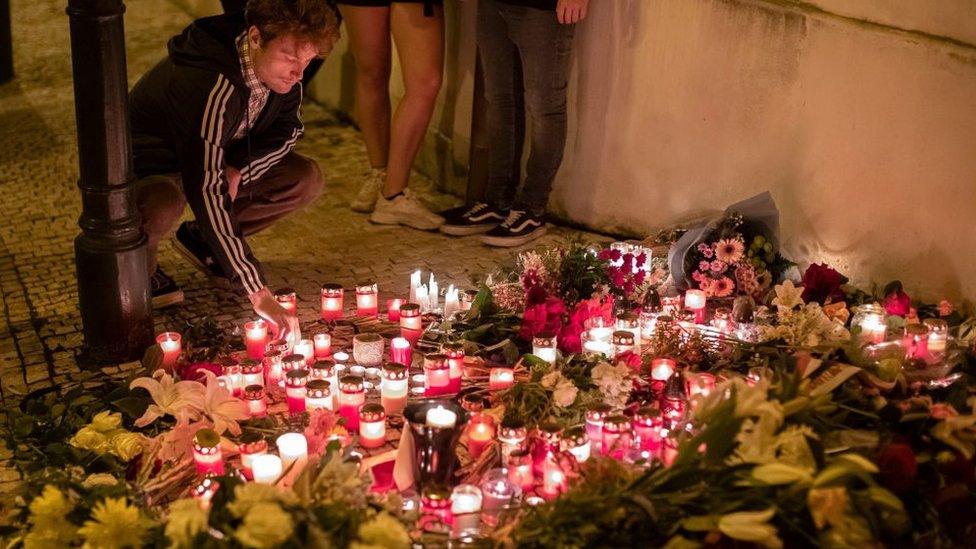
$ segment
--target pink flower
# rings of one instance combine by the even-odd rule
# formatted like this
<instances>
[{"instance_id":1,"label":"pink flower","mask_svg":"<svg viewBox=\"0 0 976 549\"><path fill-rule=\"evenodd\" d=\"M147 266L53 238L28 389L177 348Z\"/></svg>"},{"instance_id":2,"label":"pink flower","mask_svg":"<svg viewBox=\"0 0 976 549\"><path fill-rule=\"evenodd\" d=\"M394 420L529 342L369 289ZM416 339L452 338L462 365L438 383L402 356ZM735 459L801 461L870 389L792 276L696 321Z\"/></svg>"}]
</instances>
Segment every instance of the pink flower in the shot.
<instances>
[{"instance_id":1,"label":"pink flower","mask_svg":"<svg viewBox=\"0 0 976 549\"><path fill-rule=\"evenodd\" d=\"M909 314L911 307L911 302L910 298L903 290L900 283L896 283L884 298L882 304L887 314L904 317Z\"/></svg>"},{"instance_id":2,"label":"pink flower","mask_svg":"<svg viewBox=\"0 0 976 549\"><path fill-rule=\"evenodd\" d=\"M635 266L639 268L643 266L647 261L647 256L646 252L642 252L636 256L635 261Z\"/></svg>"},{"instance_id":3,"label":"pink flower","mask_svg":"<svg viewBox=\"0 0 976 549\"><path fill-rule=\"evenodd\" d=\"M728 238L719 240L715 245L715 257L720 260L727 263L736 263L742 258L744 251L744 243L740 236L735 238Z\"/></svg>"},{"instance_id":4,"label":"pink flower","mask_svg":"<svg viewBox=\"0 0 976 549\"><path fill-rule=\"evenodd\" d=\"M177 372L178 376L182 380L206 382L206 372L210 372L217 376L222 375L222 367L217 364L206 362L197 362L185 366Z\"/></svg>"},{"instance_id":5,"label":"pink flower","mask_svg":"<svg viewBox=\"0 0 976 549\"><path fill-rule=\"evenodd\" d=\"M704 243L699 243L697 248L700 253L706 258L711 259L713 256L713 250L708 244Z\"/></svg>"},{"instance_id":6,"label":"pink flower","mask_svg":"<svg viewBox=\"0 0 976 549\"><path fill-rule=\"evenodd\" d=\"M949 316L953 313L954 309L953 304L949 301L944 299L940 301L938 308L938 312L940 317L945 317Z\"/></svg>"},{"instance_id":7,"label":"pink flower","mask_svg":"<svg viewBox=\"0 0 976 549\"><path fill-rule=\"evenodd\" d=\"M633 278L633 282L637 285L639 285L643 283L646 277L646 271L640 270L635 274Z\"/></svg>"},{"instance_id":8,"label":"pink flower","mask_svg":"<svg viewBox=\"0 0 976 549\"><path fill-rule=\"evenodd\" d=\"M708 261L704 261L704 260L699 263L698 269L702 271L706 271L710 270L712 264Z\"/></svg>"},{"instance_id":9,"label":"pink flower","mask_svg":"<svg viewBox=\"0 0 976 549\"><path fill-rule=\"evenodd\" d=\"M616 356L616 362L625 364L629 368L636 373L639 373L642 366L642 359L640 355L631 351L627 351Z\"/></svg>"},{"instance_id":10,"label":"pink flower","mask_svg":"<svg viewBox=\"0 0 976 549\"><path fill-rule=\"evenodd\" d=\"M548 331L559 334L562 323L562 316L565 311L565 304L560 298L550 297L544 303L527 306L523 315L523 321L519 336L526 341L530 341L537 333Z\"/></svg>"},{"instance_id":11,"label":"pink flower","mask_svg":"<svg viewBox=\"0 0 976 549\"><path fill-rule=\"evenodd\" d=\"M720 260L713 260L710 264L710 269L713 274L720 274L726 271L728 265L724 262Z\"/></svg>"},{"instance_id":12,"label":"pink flower","mask_svg":"<svg viewBox=\"0 0 976 549\"><path fill-rule=\"evenodd\" d=\"M622 256L622 265L621 267L623 271L628 272L632 271L632 268L634 257L632 253L624 253Z\"/></svg>"},{"instance_id":13,"label":"pink flower","mask_svg":"<svg viewBox=\"0 0 976 549\"><path fill-rule=\"evenodd\" d=\"M599 252L598 257L605 261L610 261L615 262L619 260L621 256L621 251L618 249L609 248L605 248Z\"/></svg>"},{"instance_id":14,"label":"pink flower","mask_svg":"<svg viewBox=\"0 0 976 549\"><path fill-rule=\"evenodd\" d=\"M724 276L715 280L712 287L712 291L715 297L726 297L732 294L735 289L734 282L728 277Z\"/></svg>"},{"instance_id":15,"label":"pink flower","mask_svg":"<svg viewBox=\"0 0 976 549\"><path fill-rule=\"evenodd\" d=\"M339 436L340 440L348 434L345 429L338 424L339 416L332 411L327 409L316 409L309 414L309 424L303 432L308 442L308 453L312 455L319 455L323 454L331 438L335 435Z\"/></svg>"}]
</instances>

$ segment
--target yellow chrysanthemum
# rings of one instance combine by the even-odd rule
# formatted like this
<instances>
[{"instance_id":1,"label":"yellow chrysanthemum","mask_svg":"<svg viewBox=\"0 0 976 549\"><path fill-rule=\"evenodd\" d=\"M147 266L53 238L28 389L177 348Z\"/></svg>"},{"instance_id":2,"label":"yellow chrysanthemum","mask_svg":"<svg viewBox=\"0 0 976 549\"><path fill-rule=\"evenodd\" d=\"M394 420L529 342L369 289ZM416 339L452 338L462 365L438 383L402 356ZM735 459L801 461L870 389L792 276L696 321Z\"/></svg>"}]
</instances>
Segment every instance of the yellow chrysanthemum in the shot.
<instances>
[{"instance_id":1,"label":"yellow chrysanthemum","mask_svg":"<svg viewBox=\"0 0 976 549\"><path fill-rule=\"evenodd\" d=\"M24 539L25 547L35 548L62 547L68 545L76 538L77 528L64 518L74 509L74 504L59 490L50 484L43 488L42 494L34 499L29 506L30 513L29 522L32 526L31 531Z\"/></svg>"},{"instance_id":2,"label":"yellow chrysanthemum","mask_svg":"<svg viewBox=\"0 0 976 549\"><path fill-rule=\"evenodd\" d=\"M265 503L293 503L297 502L294 492L282 490L275 486L266 484L256 483L246 483L236 487L234 493L234 500L228 505L228 509L235 517L243 517L247 515L252 508L258 504Z\"/></svg>"},{"instance_id":3,"label":"yellow chrysanthemum","mask_svg":"<svg viewBox=\"0 0 976 549\"><path fill-rule=\"evenodd\" d=\"M108 498L94 506L91 520L86 521L79 532L85 541L84 548L112 549L141 546L147 527L147 520L142 517L137 507L129 505L124 498Z\"/></svg>"},{"instance_id":4,"label":"yellow chrysanthemum","mask_svg":"<svg viewBox=\"0 0 976 549\"><path fill-rule=\"evenodd\" d=\"M194 538L198 533L206 531L209 518L209 511L201 509L200 504L194 499L183 499L175 502L170 506L170 512L165 529L165 535L176 548L192 547Z\"/></svg>"},{"instance_id":5,"label":"yellow chrysanthemum","mask_svg":"<svg viewBox=\"0 0 976 549\"><path fill-rule=\"evenodd\" d=\"M122 418L120 413L114 413L107 411L103 411L93 416L90 426L93 429L98 432L107 434L120 427Z\"/></svg>"},{"instance_id":6,"label":"yellow chrysanthemum","mask_svg":"<svg viewBox=\"0 0 976 549\"><path fill-rule=\"evenodd\" d=\"M408 531L401 522L387 512L381 512L372 519L362 524L358 530L358 542L351 543L351 548L390 549L401 549L410 547L411 541Z\"/></svg>"},{"instance_id":7,"label":"yellow chrysanthemum","mask_svg":"<svg viewBox=\"0 0 976 549\"><path fill-rule=\"evenodd\" d=\"M284 542L292 535L293 529L292 517L287 513L276 503L262 502L253 505L245 516L241 526L237 529L235 536L242 545L259 549L274 547Z\"/></svg>"}]
</instances>

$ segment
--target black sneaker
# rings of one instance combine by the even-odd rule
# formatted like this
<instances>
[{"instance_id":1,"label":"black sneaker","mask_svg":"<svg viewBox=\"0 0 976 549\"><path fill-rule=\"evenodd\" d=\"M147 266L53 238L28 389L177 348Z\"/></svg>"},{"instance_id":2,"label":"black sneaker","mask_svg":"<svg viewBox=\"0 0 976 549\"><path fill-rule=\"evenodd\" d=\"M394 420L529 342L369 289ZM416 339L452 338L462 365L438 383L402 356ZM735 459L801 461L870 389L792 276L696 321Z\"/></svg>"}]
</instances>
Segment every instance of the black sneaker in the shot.
<instances>
[{"instance_id":1,"label":"black sneaker","mask_svg":"<svg viewBox=\"0 0 976 549\"><path fill-rule=\"evenodd\" d=\"M180 288L169 275L166 274L158 265L156 269L151 275L150 282L152 301L152 305L154 309L160 309L174 305L184 300L184 294Z\"/></svg>"},{"instance_id":2,"label":"black sneaker","mask_svg":"<svg viewBox=\"0 0 976 549\"><path fill-rule=\"evenodd\" d=\"M547 230L544 218L521 210L512 210L504 221L498 226L486 233L481 239L483 243L490 246L505 247L515 247L529 242L545 234Z\"/></svg>"},{"instance_id":3,"label":"black sneaker","mask_svg":"<svg viewBox=\"0 0 976 549\"><path fill-rule=\"evenodd\" d=\"M456 208L443 213L446 221L440 228L440 232L454 236L464 236L483 233L496 227L506 219L507 213L483 202L479 202L468 208Z\"/></svg>"},{"instance_id":4,"label":"black sneaker","mask_svg":"<svg viewBox=\"0 0 976 549\"><path fill-rule=\"evenodd\" d=\"M173 243L175 249L191 263L219 285L225 288L230 288L230 282L205 241L193 222L183 222L177 230Z\"/></svg>"}]
</instances>

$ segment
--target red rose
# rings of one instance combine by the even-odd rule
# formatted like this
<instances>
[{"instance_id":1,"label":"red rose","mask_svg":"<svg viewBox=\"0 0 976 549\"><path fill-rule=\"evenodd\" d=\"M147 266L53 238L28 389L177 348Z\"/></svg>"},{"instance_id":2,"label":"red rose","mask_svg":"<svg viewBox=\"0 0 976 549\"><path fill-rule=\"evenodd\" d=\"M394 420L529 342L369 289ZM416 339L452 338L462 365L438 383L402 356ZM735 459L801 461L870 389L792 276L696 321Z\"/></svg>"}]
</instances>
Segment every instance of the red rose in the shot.
<instances>
[{"instance_id":1,"label":"red rose","mask_svg":"<svg viewBox=\"0 0 976 549\"><path fill-rule=\"evenodd\" d=\"M886 293L882 304L887 314L903 317L907 316L911 309L911 302L910 298L903 290L900 284L894 284L892 289Z\"/></svg>"},{"instance_id":2,"label":"red rose","mask_svg":"<svg viewBox=\"0 0 976 549\"><path fill-rule=\"evenodd\" d=\"M222 375L222 367L217 364L206 362L197 362L186 366L177 372L181 380L185 380L205 382L206 378L205 372L209 371L218 376Z\"/></svg>"},{"instance_id":3,"label":"red rose","mask_svg":"<svg viewBox=\"0 0 976 549\"><path fill-rule=\"evenodd\" d=\"M904 443L891 443L881 449L875 460L878 466L883 485L895 493L905 493L914 487L918 468L916 456L909 445Z\"/></svg>"},{"instance_id":4,"label":"red rose","mask_svg":"<svg viewBox=\"0 0 976 549\"><path fill-rule=\"evenodd\" d=\"M811 264L804 273L802 279L803 292L801 297L805 303L815 301L823 305L829 300L833 302L844 300L846 296L840 286L848 282L847 278L834 269L825 264Z\"/></svg>"}]
</instances>

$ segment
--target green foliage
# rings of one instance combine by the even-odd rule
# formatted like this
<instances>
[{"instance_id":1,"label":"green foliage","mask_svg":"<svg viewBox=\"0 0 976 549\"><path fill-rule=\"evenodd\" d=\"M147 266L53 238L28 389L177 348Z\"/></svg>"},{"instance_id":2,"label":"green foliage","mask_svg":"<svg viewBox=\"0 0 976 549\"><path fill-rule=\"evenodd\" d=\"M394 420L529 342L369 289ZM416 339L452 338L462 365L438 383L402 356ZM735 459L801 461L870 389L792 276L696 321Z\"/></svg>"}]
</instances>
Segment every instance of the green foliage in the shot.
<instances>
[{"instance_id":1,"label":"green foliage","mask_svg":"<svg viewBox=\"0 0 976 549\"><path fill-rule=\"evenodd\" d=\"M573 241L566 251L561 264L561 270L559 274L559 289L561 297L568 303L575 303L583 299L587 299L602 286L608 286L610 282L606 262L601 259L580 241Z\"/></svg>"}]
</instances>

